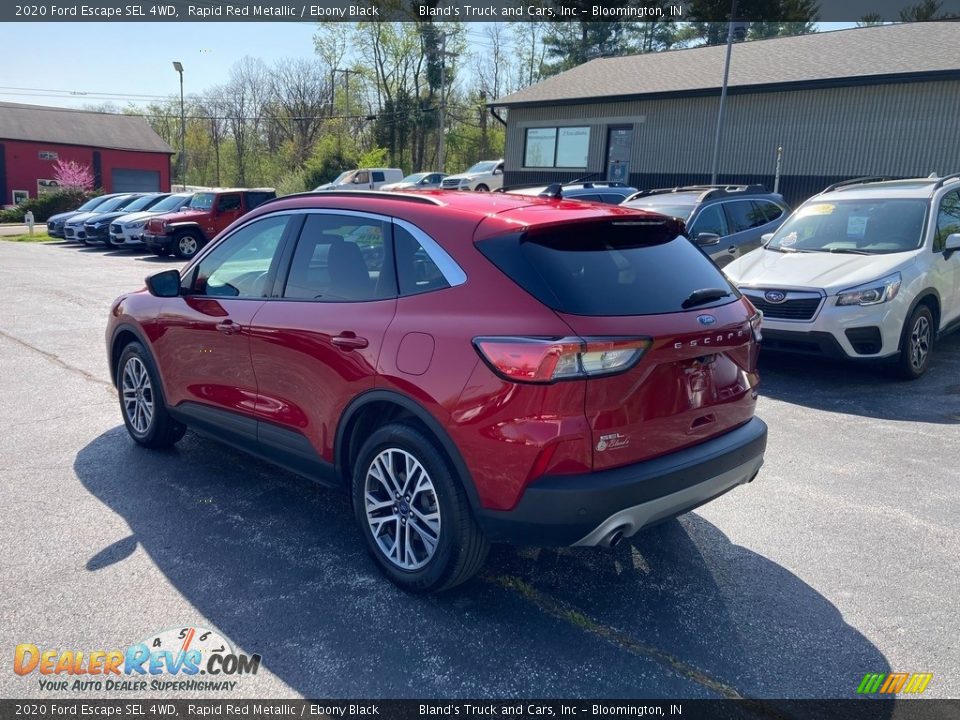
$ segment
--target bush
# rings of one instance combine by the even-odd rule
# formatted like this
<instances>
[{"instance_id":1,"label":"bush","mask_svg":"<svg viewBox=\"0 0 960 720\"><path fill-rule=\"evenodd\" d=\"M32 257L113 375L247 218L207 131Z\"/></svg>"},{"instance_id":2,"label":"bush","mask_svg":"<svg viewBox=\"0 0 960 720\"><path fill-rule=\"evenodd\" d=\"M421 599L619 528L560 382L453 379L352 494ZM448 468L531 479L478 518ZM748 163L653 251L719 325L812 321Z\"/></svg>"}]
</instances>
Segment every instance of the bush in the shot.
<instances>
[{"instance_id":1,"label":"bush","mask_svg":"<svg viewBox=\"0 0 960 720\"><path fill-rule=\"evenodd\" d=\"M25 213L29 210L33 211L35 223L43 223L52 215L73 210L95 194L74 190L66 190L58 192L47 194L34 198L30 198L13 209L0 211L0 222L13 223L22 223Z\"/></svg>"},{"instance_id":2,"label":"bush","mask_svg":"<svg viewBox=\"0 0 960 720\"><path fill-rule=\"evenodd\" d=\"M278 196L282 196L306 191L313 188L308 186L306 170L300 170L294 170L289 172L282 177L277 184L276 191Z\"/></svg>"}]
</instances>

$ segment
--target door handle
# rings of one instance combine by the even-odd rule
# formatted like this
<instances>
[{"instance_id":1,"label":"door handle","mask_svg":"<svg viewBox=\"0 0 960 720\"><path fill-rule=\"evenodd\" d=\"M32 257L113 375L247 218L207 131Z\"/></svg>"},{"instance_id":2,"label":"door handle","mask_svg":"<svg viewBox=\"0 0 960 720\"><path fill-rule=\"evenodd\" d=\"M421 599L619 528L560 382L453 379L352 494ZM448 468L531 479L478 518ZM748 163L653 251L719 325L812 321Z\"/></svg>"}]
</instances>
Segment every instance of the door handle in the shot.
<instances>
[{"instance_id":1,"label":"door handle","mask_svg":"<svg viewBox=\"0 0 960 720\"><path fill-rule=\"evenodd\" d=\"M331 338L331 343L337 347L344 351L349 351L355 349L362 349L368 347L369 343L366 338L356 336L356 334L350 331L346 331Z\"/></svg>"},{"instance_id":2,"label":"door handle","mask_svg":"<svg viewBox=\"0 0 960 720\"><path fill-rule=\"evenodd\" d=\"M223 334L230 335L239 333L241 329L240 325L231 320L227 319L222 321L216 325L216 329Z\"/></svg>"},{"instance_id":3,"label":"door handle","mask_svg":"<svg viewBox=\"0 0 960 720\"><path fill-rule=\"evenodd\" d=\"M737 247L735 246L731 246L728 248L728 252L732 254L735 254L737 250Z\"/></svg>"}]
</instances>

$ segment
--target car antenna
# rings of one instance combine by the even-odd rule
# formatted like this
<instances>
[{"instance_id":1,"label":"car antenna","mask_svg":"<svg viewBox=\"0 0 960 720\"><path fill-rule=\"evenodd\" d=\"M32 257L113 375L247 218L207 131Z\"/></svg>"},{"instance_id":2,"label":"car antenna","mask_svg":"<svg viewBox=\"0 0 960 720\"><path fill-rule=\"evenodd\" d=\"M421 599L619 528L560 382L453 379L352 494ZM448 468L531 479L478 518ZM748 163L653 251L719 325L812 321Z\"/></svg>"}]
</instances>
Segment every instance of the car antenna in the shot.
<instances>
[{"instance_id":1,"label":"car antenna","mask_svg":"<svg viewBox=\"0 0 960 720\"><path fill-rule=\"evenodd\" d=\"M562 185L559 183L554 183L550 185L537 195L540 197L558 199L562 199Z\"/></svg>"}]
</instances>

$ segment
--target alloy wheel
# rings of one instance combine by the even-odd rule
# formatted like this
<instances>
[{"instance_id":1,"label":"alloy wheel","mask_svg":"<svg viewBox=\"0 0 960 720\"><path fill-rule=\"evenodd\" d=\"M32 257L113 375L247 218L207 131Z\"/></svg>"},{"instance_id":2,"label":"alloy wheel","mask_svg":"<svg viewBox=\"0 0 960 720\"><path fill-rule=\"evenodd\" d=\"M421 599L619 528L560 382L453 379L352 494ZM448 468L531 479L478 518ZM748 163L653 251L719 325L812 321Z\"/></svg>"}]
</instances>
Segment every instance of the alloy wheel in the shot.
<instances>
[{"instance_id":1,"label":"alloy wheel","mask_svg":"<svg viewBox=\"0 0 960 720\"><path fill-rule=\"evenodd\" d=\"M924 366L926 362L930 347L931 327L927 317L920 315L915 322L911 331L909 348L911 364L915 370L921 370Z\"/></svg>"},{"instance_id":2,"label":"alloy wheel","mask_svg":"<svg viewBox=\"0 0 960 720\"><path fill-rule=\"evenodd\" d=\"M197 252L198 246L196 239L190 235L184 235L179 241L178 247L182 254L187 257L191 256Z\"/></svg>"},{"instance_id":3,"label":"alloy wheel","mask_svg":"<svg viewBox=\"0 0 960 720\"><path fill-rule=\"evenodd\" d=\"M122 381L122 395L124 412L133 430L140 435L145 435L149 429L153 418L154 410L154 398L150 378L145 365L139 357L131 357L124 366Z\"/></svg>"},{"instance_id":4,"label":"alloy wheel","mask_svg":"<svg viewBox=\"0 0 960 720\"><path fill-rule=\"evenodd\" d=\"M366 518L375 543L386 558L398 568L409 571L418 570L428 563L436 552L441 530L441 516L436 490L428 473L418 459L407 451L397 448L387 448L376 456L367 470L364 491Z\"/></svg>"}]
</instances>

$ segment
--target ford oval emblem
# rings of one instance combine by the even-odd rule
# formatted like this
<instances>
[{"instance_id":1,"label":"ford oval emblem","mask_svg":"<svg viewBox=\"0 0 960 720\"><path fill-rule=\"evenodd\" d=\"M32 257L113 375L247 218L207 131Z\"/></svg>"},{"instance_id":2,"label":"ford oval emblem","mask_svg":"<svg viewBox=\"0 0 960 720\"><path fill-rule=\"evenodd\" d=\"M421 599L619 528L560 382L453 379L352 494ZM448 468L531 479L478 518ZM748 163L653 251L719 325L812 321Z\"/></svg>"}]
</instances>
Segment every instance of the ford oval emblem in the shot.
<instances>
[{"instance_id":1,"label":"ford oval emblem","mask_svg":"<svg viewBox=\"0 0 960 720\"><path fill-rule=\"evenodd\" d=\"M716 319L714 316L705 314L697 317L698 322L702 325L706 326L710 326L716 323Z\"/></svg>"},{"instance_id":2,"label":"ford oval emblem","mask_svg":"<svg viewBox=\"0 0 960 720\"><path fill-rule=\"evenodd\" d=\"M786 299L786 293L782 291L778 290L769 290L764 293L764 297L768 302L776 304L784 302Z\"/></svg>"}]
</instances>

